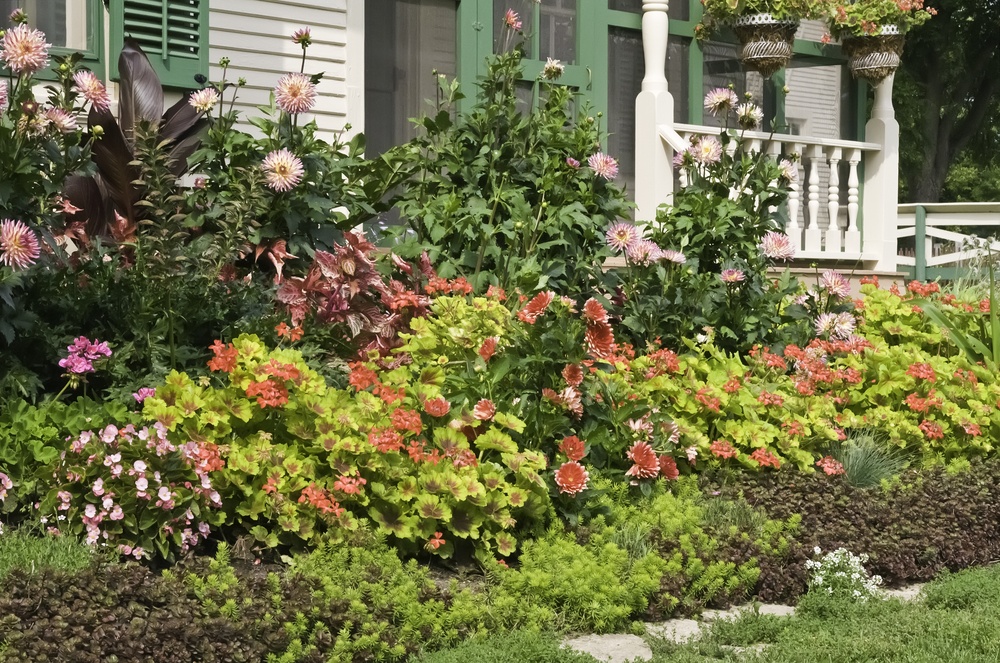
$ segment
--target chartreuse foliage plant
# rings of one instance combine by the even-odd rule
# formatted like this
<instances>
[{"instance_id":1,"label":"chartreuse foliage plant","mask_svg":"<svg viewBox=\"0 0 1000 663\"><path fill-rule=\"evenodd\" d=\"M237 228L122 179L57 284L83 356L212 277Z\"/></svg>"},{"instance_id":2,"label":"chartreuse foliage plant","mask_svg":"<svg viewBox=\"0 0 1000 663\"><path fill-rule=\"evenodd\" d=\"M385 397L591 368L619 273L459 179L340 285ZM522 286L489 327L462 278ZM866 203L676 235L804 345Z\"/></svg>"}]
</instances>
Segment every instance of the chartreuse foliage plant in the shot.
<instances>
[{"instance_id":1,"label":"chartreuse foliage plant","mask_svg":"<svg viewBox=\"0 0 1000 663\"><path fill-rule=\"evenodd\" d=\"M248 531L262 546L301 545L322 538L338 539L358 527L358 519L368 520L401 543L449 556L462 540L481 555L509 555L516 549L515 529L543 516L549 500L540 472L547 466L545 457L534 451L520 449L507 432L522 426L513 416L490 421L437 401L444 374L440 366L413 374L409 380L401 379L403 367L388 372L391 382L359 363L352 372L350 389L330 388L293 348L267 349L256 336L241 336L231 344L216 343L211 367L219 373L215 385L203 386L175 372L146 404L144 414L163 424L171 440L201 439L225 449L213 480L223 497L225 525Z\"/></svg>"}]
</instances>

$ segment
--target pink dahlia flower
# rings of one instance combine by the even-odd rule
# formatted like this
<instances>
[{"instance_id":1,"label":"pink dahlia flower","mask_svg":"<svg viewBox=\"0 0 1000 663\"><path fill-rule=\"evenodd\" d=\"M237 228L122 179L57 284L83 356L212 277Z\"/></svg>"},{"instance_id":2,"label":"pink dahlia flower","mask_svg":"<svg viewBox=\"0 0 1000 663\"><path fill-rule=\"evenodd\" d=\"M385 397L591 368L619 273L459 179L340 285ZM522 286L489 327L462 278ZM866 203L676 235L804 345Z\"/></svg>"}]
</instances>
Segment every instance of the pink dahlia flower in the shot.
<instances>
[{"instance_id":1,"label":"pink dahlia flower","mask_svg":"<svg viewBox=\"0 0 1000 663\"><path fill-rule=\"evenodd\" d=\"M43 68L48 65L48 49L52 46L45 41L45 34L24 24L20 24L4 32L0 56L14 74L24 74L29 75Z\"/></svg>"},{"instance_id":2,"label":"pink dahlia flower","mask_svg":"<svg viewBox=\"0 0 1000 663\"><path fill-rule=\"evenodd\" d=\"M105 86L97 77L94 73L88 70L82 70L74 73L74 86L79 93L96 108L107 112L110 108L110 97Z\"/></svg>"},{"instance_id":3,"label":"pink dahlia flower","mask_svg":"<svg viewBox=\"0 0 1000 663\"><path fill-rule=\"evenodd\" d=\"M275 94L276 102L279 108L289 114L297 114L309 111L315 104L317 94L316 87L312 82L309 76L301 73L289 73L280 78L275 88Z\"/></svg>"},{"instance_id":4,"label":"pink dahlia flower","mask_svg":"<svg viewBox=\"0 0 1000 663\"><path fill-rule=\"evenodd\" d=\"M279 192L286 192L292 189L300 183L304 174L304 167L302 161L286 148L282 148L267 155L262 164L268 187Z\"/></svg>"},{"instance_id":5,"label":"pink dahlia flower","mask_svg":"<svg viewBox=\"0 0 1000 663\"><path fill-rule=\"evenodd\" d=\"M0 263L8 266L15 270L20 270L28 268L36 262L40 254L40 247L37 235L25 224L18 220L5 219L0 224Z\"/></svg>"}]
</instances>

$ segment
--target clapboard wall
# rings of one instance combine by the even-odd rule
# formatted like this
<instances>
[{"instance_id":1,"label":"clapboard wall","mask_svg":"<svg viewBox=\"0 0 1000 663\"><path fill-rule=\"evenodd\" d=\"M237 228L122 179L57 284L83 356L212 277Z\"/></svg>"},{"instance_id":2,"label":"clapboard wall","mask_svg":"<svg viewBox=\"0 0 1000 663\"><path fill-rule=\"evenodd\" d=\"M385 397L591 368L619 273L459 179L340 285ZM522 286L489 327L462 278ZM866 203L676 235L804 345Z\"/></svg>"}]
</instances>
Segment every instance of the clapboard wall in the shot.
<instances>
[{"instance_id":1,"label":"clapboard wall","mask_svg":"<svg viewBox=\"0 0 1000 663\"><path fill-rule=\"evenodd\" d=\"M323 134L329 136L351 125L352 133L363 130L364 0L210 0L210 77L216 81L221 78L222 70L218 63L223 56L230 59L227 80L246 79L247 85L240 91L236 108L244 114L257 114L256 106L267 105L274 86L282 74L299 70L301 65L301 47L291 41L291 34L300 27L311 28L313 44L309 47L305 71L309 74L324 72L324 77L318 87L318 99L310 119L315 119Z\"/></svg>"}]
</instances>

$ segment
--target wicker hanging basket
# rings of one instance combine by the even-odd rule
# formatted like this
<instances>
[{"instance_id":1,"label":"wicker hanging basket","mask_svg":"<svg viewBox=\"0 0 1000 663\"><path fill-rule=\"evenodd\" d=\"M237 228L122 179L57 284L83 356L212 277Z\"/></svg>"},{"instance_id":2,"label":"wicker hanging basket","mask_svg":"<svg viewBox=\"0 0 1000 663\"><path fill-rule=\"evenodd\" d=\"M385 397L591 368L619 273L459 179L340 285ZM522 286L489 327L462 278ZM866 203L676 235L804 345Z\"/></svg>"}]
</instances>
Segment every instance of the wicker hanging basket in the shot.
<instances>
[{"instance_id":1,"label":"wicker hanging basket","mask_svg":"<svg viewBox=\"0 0 1000 663\"><path fill-rule=\"evenodd\" d=\"M904 36L896 25L882 26L880 34L872 35L846 37L843 41L842 47L849 60L849 66L855 78L863 79L877 85L898 68L904 45Z\"/></svg>"},{"instance_id":2,"label":"wicker hanging basket","mask_svg":"<svg viewBox=\"0 0 1000 663\"><path fill-rule=\"evenodd\" d=\"M770 14L753 14L739 17L733 24L733 30L741 44L739 58L744 67L749 70L757 71L767 78L786 66L791 58L794 35L800 23L796 20L777 20Z\"/></svg>"}]
</instances>

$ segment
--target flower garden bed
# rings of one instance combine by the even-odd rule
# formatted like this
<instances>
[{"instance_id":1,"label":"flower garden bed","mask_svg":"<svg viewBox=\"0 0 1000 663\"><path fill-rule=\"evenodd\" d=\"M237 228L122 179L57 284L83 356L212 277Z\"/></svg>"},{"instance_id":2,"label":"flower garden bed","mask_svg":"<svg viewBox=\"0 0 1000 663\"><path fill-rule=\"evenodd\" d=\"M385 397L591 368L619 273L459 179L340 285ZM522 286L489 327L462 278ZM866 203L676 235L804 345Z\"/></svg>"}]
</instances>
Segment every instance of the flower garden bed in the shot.
<instances>
[{"instance_id":1,"label":"flower garden bed","mask_svg":"<svg viewBox=\"0 0 1000 663\"><path fill-rule=\"evenodd\" d=\"M997 324L988 291L916 283L886 290L871 278L853 300L843 274L823 270L811 284L767 273L795 256L771 210L783 202L794 168L740 151L741 131L754 128L760 109L718 89L705 102L728 127L677 155L690 183L648 229L631 225L614 159L600 151L600 118L574 114L556 61L537 80L537 103L527 116L515 104L521 52L498 55L467 113L455 114L458 86L442 80L442 105L417 139L372 161L363 158L363 138L327 145L300 116L311 107L317 77L306 73L309 31L292 36L303 49L303 71L283 77L254 134L242 133L226 103L243 83L219 80L164 111L141 49L125 45L122 86L149 103L115 119L102 85L71 56L60 61L44 108L28 98L45 58L44 37L23 26L5 40L2 56L14 72L0 128L0 150L16 147L23 160L0 160L13 191L0 232L0 499L6 534L0 536L0 660L147 661L394 661L481 636L523 630L612 632L749 599L794 601L816 595L819 555L841 548L869 555L866 569L897 585L992 561L996 556L997 464L992 443L1000 433L1000 383L982 341ZM349 230L391 208L405 225L363 236ZM831 600L855 599L868 578L859 571ZM624 269L603 271L610 255L624 256ZM18 43L35 56L15 61Z\"/></svg>"}]
</instances>

